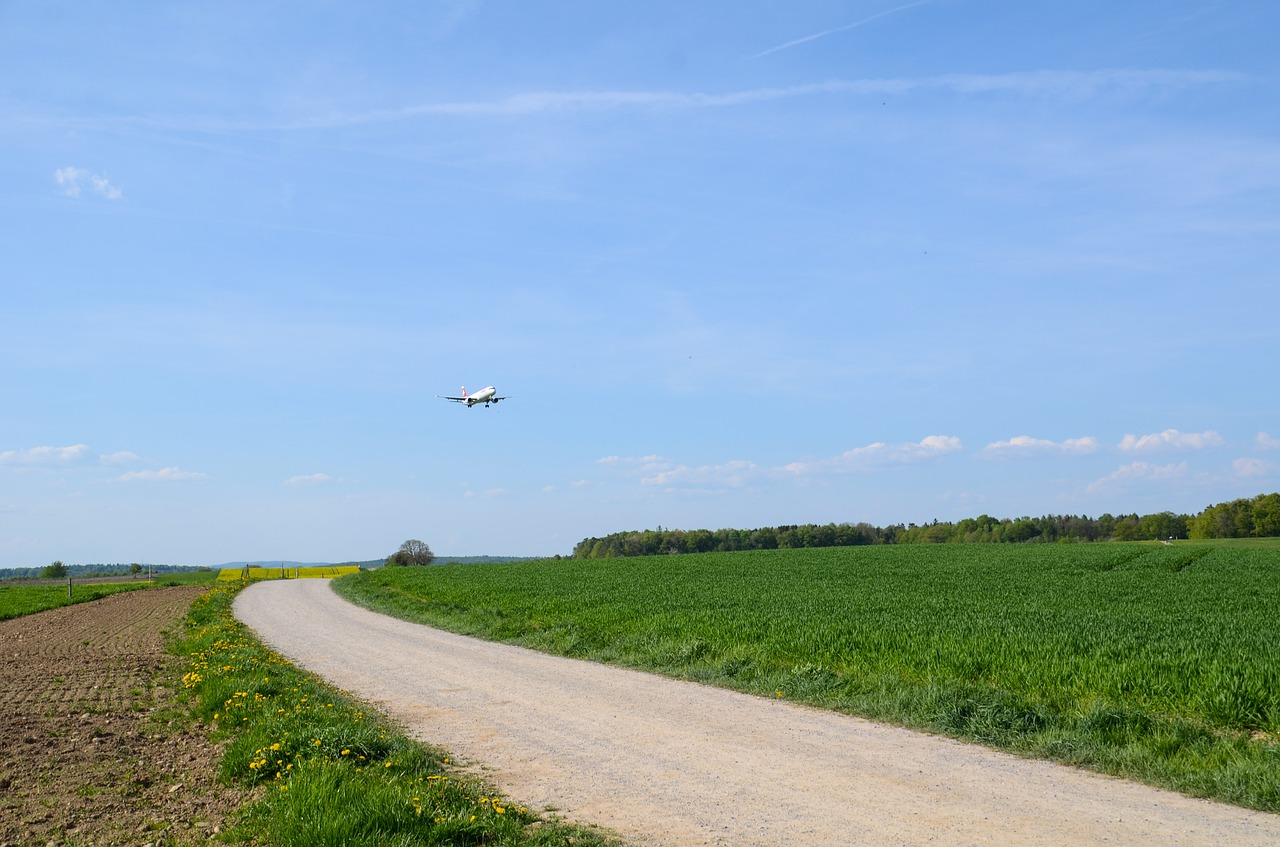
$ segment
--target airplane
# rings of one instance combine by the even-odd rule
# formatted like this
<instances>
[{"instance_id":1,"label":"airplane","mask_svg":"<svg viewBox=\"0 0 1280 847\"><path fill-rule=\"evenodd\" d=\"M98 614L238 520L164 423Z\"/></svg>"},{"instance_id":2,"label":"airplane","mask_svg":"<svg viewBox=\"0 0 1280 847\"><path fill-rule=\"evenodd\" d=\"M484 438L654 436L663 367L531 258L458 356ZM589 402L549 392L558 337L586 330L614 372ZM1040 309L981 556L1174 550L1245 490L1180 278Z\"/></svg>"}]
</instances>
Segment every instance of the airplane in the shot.
<instances>
[{"instance_id":1,"label":"airplane","mask_svg":"<svg viewBox=\"0 0 1280 847\"><path fill-rule=\"evenodd\" d=\"M496 395L496 389L492 386L488 386L468 396L466 389L462 386L462 396L453 396L437 395L440 399L445 399L455 402L464 403L468 408L481 403L487 408L491 403L495 404L508 397Z\"/></svg>"}]
</instances>

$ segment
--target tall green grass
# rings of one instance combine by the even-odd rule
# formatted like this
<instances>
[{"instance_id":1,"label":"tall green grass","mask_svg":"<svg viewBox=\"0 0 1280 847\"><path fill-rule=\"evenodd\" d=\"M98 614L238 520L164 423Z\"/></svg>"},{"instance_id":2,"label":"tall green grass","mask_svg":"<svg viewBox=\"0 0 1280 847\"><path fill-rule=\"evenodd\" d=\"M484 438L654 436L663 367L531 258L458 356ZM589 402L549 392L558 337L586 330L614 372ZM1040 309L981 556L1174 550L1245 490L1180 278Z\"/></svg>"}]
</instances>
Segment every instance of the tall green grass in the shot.
<instances>
[{"instance_id":1,"label":"tall green grass","mask_svg":"<svg viewBox=\"0 0 1280 847\"><path fill-rule=\"evenodd\" d=\"M1280 552L1274 549L1180 545L1107 544L1103 545L861 547L372 571L334 582L340 593L375 609L459 631L553 652L622 664L872 717L1262 809L1280 811Z\"/></svg>"},{"instance_id":2,"label":"tall green grass","mask_svg":"<svg viewBox=\"0 0 1280 847\"><path fill-rule=\"evenodd\" d=\"M443 753L410 740L384 718L305 673L259 643L232 617L230 605L238 586L219 584L191 605L186 636L174 649L190 658L183 680L195 718L212 725L225 746L220 777L228 783L259 788L259 800L246 809L229 839L287 847L372 847L422 845L493 845L497 847L607 847L610 841L589 829L544 819L487 791L482 784L458 774Z\"/></svg>"}]
</instances>

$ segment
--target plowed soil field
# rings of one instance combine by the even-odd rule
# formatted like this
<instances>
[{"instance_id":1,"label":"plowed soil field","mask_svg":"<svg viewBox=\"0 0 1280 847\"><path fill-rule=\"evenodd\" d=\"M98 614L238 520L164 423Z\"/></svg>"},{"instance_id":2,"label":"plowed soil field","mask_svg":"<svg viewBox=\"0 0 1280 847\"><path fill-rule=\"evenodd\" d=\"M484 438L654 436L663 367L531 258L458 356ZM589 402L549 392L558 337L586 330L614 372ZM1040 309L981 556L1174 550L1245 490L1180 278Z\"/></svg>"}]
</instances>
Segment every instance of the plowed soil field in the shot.
<instances>
[{"instance_id":1,"label":"plowed soil field","mask_svg":"<svg viewBox=\"0 0 1280 847\"><path fill-rule=\"evenodd\" d=\"M167 845L202 843L222 828L225 817L241 803L241 792L215 782L219 752L200 728L187 727L171 704L180 686L181 659L164 651L165 633L176 630L202 586L143 589L0 623L0 833L0 845Z\"/></svg>"}]
</instances>

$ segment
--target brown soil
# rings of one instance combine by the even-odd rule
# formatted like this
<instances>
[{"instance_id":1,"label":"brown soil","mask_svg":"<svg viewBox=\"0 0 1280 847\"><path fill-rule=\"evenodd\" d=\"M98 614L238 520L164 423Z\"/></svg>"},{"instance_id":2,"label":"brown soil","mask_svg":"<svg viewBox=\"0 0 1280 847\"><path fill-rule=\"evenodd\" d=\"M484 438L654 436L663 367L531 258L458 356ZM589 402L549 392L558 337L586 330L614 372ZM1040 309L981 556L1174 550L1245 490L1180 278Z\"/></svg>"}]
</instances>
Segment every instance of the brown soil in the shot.
<instances>
[{"instance_id":1,"label":"brown soil","mask_svg":"<svg viewBox=\"0 0 1280 847\"><path fill-rule=\"evenodd\" d=\"M220 832L228 815L242 803L242 792L216 782L220 752L200 726L190 726L174 702L181 687L182 659L165 652L165 634L178 629L189 605L204 589L196 585L129 592L0 623L0 822L0 845L171 845L201 843Z\"/></svg>"}]
</instances>

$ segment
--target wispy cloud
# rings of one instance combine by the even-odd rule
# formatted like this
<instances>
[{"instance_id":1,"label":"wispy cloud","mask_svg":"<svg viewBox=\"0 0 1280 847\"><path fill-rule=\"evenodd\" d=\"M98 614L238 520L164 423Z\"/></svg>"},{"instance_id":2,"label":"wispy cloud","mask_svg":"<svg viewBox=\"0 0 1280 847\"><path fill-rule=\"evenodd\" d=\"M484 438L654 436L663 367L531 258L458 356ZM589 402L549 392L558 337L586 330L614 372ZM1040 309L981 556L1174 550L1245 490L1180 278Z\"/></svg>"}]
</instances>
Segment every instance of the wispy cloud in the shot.
<instances>
[{"instance_id":1,"label":"wispy cloud","mask_svg":"<svg viewBox=\"0 0 1280 847\"><path fill-rule=\"evenodd\" d=\"M103 454L98 457L99 462L104 465L117 465L143 461L142 457L135 453L130 451L119 451L108 454Z\"/></svg>"},{"instance_id":2,"label":"wispy cloud","mask_svg":"<svg viewBox=\"0 0 1280 847\"><path fill-rule=\"evenodd\" d=\"M79 459L87 455L90 449L87 445L78 444L64 447L43 446L20 450L12 450L0 452L0 465L25 465L32 466L65 464Z\"/></svg>"},{"instance_id":3,"label":"wispy cloud","mask_svg":"<svg viewBox=\"0 0 1280 847\"><path fill-rule=\"evenodd\" d=\"M300 130L391 122L423 117L514 117L608 110L729 108L758 103L821 96L872 96L937 91L966 96L1001 94L1081 100L1104 95L1135 97L1146 93L1243 82L1249 78L1239 73L1219 70L1141 69L1118 68L1083 71L1046 70L993 74L949 74L921 77L833 80L780 87L767 87L715 93L662 90L538 91L515 94L492 100L434 102L361 112L337 112L300 120L275 128ZM205 130L232 131L236 127L206 125Z\"/></svg>"},{"instance_id":4,"label":"wispy cloud","mask_svg":"<svg viewBox=\"0 0 1280 847\"><path fill-rule=\"evenodd\" d=\"M908 463L941 456L961 450L962 446L960 439L954 436L930 435L917 442L890 444L878 442L849 450L837 456L823 459L799 461L783 466L780 470L790 474L801 475L819 473L844 473L860 471L879 466Z\"/></svg>"},{"instance_id":5,"label":"wispy cloud","mask_svg":"<svg viewBox=\"0 0 1280 847\"><path fill-rule=\"evenodd\" d=\"M167 467L159 470L148 470L128 472L118 478L123 481L167 482L196 480L206 478L204 473L183 471L176 467Z\"/></svg>"},{"instance_id":6,"label":"wispy cloud","mask_svg":"<svg viewBox=\"0 0 1280 847\"><path fill-rule=\"evenodd\" d=\"M1137 461L1123 466L1112 473L1095 481L1087 486L1087 491L1093 493L1115 485L1121 485L1128 482L1143 480L1159 480L1179 477L1186 474L1187 466L1186 462L1166 465L1156 465L1141 461Z\"/></svg>"},{"instance_id":7,"label":"wispy cloud","mask_svg":"<svg viewBox=\"0 0 1280 847\"><path fill-rule=\"evenodd\" d=\"M705 465L694 467L683 465L675 465L665 470L661 470L641 478L641 485L669 486L724 487L735 488L743 486L757 470L757 466L752 462L744 460L732 460L719 465Z\"/></svg>"},{"instance_id":8,"label":"wispy cloud","mask_svg":"<svg viewBox=\"0 0 1280 847\"><path fill-rule=\"evenodd\" d=\"M1118 446L1122 451L1149 452L1170 449L1202 449L1222 445L1223 439L1217 432L1212 430L1201 433L1182 433L1175 429L1167 429L1163 432L1139 436L1127 433Z\"/></svg>"},{"instance_id":9,"label":"wispy cloud","mask_svg":"<svg viewBox=\"0 0 1280 847\"><path fill-rule=\"evenodd\" d=\"M917 1L867 17L853 23L833 28L792 40L760 52L752 56L751 59L756 59L835 34L863 26L877 20L906 10L915 7L928 4L934 0L917 0Z\"/></svg>"},{"instance_id":10,"label":"wispy cloud","mask_svg":"<svg viewBox=\"0 0 1280 847\"><path fill-rule=\"evenodd\" d=\"M1023 435L1014 437L1005 441L998 441L987 445L982 452L988 455L1006 456L1015 455L1028 455L1036 453L1056 452L1078 454L1094 452L1098 447L1097 440L1090 436L1067 439L1061 442L1035 438Z\"/></svg>"},{"instance_id":11,"label":"wispy cloud","mask_svg":"<svg viewBox=\"0 0 1280 847\"><path fill-rule=\"evenodd\" d=\"M1247 478L1267 475L1273 470L1274 466L1271 462L1258 458L1238 458L1233 461L1232 466L1236 476Z\"/></svg>"},{"instance_id":12,"label":"wispy cloud","mask_svg":"<svg viewBox=\"0 0 1280 847\"><path fill-rule=\"evenodd\" d=\"M291 477L284 482L285 486L308 486L323 485L333 480L328 474L322 473L315 473L308 475L302 475Z\"/></svg>"},{"instance_id":13,"label":"wispy cloud","mask_svg":"<svg viewBox=\"0 0 1280 847\"><path fill-rule=\"evenodd\" d=\"M119 200L122 196L122 190L111 184L109 180L104 176L92 173L86 169L75 167L66 167L55 170L54 179L64 195L75 198L80 198L84 190L88 190L108 200Z\"/></svg>"},{"instance_id":14,"label":"wispy cloud","mask_svg":"<svg viewBox=\"0 0 1280 847\"><path fill-rule=\"evenodd\" d=\"M1260 449L1268 450L1273 449L1280 449L1280 438L1271 437L1267 432L1259 432L1256 437L1255 442L1256 446Z\"/></svg>"}]
</instances>

